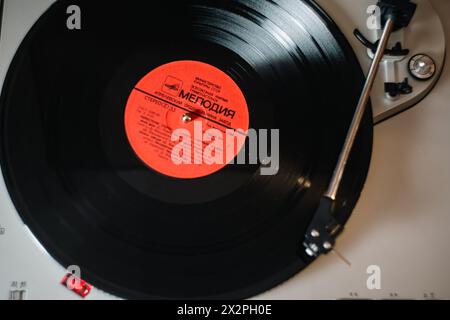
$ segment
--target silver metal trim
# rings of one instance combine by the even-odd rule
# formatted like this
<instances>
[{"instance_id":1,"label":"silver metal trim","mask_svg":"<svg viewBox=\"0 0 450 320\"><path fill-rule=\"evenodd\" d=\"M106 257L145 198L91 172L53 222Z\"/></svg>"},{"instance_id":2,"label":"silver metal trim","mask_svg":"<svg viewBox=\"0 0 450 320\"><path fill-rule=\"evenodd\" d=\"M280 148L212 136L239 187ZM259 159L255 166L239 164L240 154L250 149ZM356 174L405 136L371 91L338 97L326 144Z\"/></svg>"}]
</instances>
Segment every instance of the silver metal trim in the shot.
<instances>
[{"instance_id":1,"label":"silver metal trim","mask_svg":"<svg viewBox=\"0 0 450 320\"><path fill-rule=\"evenodd\" d=\"M382 34L378 48L372 63L357 107L355 113L354 117L349 129L346 140L341 153L328 190L325 195L327 197L335 201L347 164L349 158L367 106L370 99L370 95L375 81L378 70L388 44L389 39L394 27L395 23L394 19L388 19Z\"/></svg>"}]
</instances>

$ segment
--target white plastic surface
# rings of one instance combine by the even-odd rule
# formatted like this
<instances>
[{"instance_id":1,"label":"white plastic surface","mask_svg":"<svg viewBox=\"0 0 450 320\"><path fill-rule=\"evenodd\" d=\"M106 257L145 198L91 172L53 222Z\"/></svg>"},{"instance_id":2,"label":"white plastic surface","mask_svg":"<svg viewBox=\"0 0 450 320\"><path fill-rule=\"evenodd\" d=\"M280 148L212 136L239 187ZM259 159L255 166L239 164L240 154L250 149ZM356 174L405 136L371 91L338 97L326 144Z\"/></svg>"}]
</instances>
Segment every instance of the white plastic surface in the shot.
<instances>
[{"instance_id":1,"label":"white plastic surface","mask_svg":"<svg viewBox=\"0 0 450 320\"><path fill-rule=\"evenodd\" d=\"M360 201L343 235L339 238L337 248L353 263L350 269L334 255L323 256L306 270L284 284L258 297L264 299L314 299L367 298L423 298L433 293L435 298L450 298L450 231L450 66L447 65L438 84L428 97L413 108L375 127L374 155L367 184ZM27 299L80 299L58 283L66 272L36 242L21 221L10 200L1 176L0 179L0 226L6 229L5 235L0 235L0 299L7 299L12 281L27 281ZM0 84L3 79L18 44L36 19L48 7L52 0L6 0L3 35L0 44ZM450 1L432 0L432 4L442 16L447 34L447 42L450 42ZM368 290L366 284L368 277L366 270L371 264L381 267L381 290ZM331 14L346 32L353 31L353 27L341 23L351 21L352 12L334 10ZM94 289L87 299L109 299L114 297ZM342 0L320 0L336 5Z\"/></svg>"}]
</instances>

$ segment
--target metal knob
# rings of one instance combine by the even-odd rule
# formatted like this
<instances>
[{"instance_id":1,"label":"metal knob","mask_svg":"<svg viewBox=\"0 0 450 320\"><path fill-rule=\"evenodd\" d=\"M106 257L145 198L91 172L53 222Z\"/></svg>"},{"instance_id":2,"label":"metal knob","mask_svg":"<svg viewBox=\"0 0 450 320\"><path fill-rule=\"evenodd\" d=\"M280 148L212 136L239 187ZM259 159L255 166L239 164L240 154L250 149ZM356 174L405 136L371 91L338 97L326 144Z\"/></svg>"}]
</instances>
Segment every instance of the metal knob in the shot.
<instances>
[{"instance_id":1,"label":"metal knob","mask_svg":"<svg viewBox=\"0 0 450 320\"><path fill-rule=\"evenodd\" d=\"M409 71L413 77L419 80L428 80L432 78L436 72L436 65L434 60L430 56L423 54L419 54L414 56L410 59L409 66Z\"/></svg>"}]
</instances>

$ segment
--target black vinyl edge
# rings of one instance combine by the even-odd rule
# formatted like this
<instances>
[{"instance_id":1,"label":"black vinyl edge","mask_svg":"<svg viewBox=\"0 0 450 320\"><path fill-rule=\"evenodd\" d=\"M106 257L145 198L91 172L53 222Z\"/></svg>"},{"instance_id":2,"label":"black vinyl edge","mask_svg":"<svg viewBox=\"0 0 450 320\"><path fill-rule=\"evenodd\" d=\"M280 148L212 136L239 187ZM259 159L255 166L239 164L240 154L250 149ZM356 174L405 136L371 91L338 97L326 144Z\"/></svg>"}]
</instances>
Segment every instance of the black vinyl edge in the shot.
<instances>
[{"instance_id":1,"label":"black vinyl edge","mask_svg":"<svg viewBox=\"0 0 450 320\"><path fill-rule=\"evenodd\" d=\"M12 85L16 77L14 71L27 57L23 54L17 54L25 51L25 48L29 47L32 39L39 29L45 23L53 9L60 5L61 1L55 1L46 9L32 25L20 42L16 49L13 57L0 90L0 173L3 177L6 188L6 192L14 206L15 212L20 220L29 230L33 236L35 241L42 247L52 260L62 268L61 275L57 274L55 280L58 281L64 276L64 269L69 267L68 261L72 260L68 257L45 235L34 221L29 209L23 196L16 186L16 181L9 165L10 161L7 152L4 132L7 125L6 121L8 109L8 90ZM112 296L125 298L120 293L120 289L115 288L114 284L110 283L106 283L90 278L88 270L83 270L83 279L90 283L96 283L95 288ZM37 232L41 237L35 236ZM3 4L5 0L0 0Z\"/></svg>"},{"instance_id":2,"label":"black vinyl edge","mask_svg":"<svg viewBox=\"0 0 450 320\"><path fill-rule=\"evenodd\" d=\"M56 1L47 9L33 25L21 42L17 49L13 59L8 68L2 88L0 88L0 173L3 177L7 192L22 223L27 226L33 235L38 229L21 194L17 190L13 175L10 171L8 157L6 150L3 132L6 125L5 121L7 110L6 106L8 98L7 90L14 81L15 75L13 71L26 57L22 55L18 55L17 52L22 52L25 47L29 46L30 41L39 28L41 24L43 24L50 13L60 2ZM240 289L234 292L230 292L226 294L208 298L208 300L221 300L228 299L228 295L233 295L239 299L247 299L277 287L298 274L298 264L305 264L300 258L297 262L286 268L282 275L275 275L258 285ZM103 280L91 275L88 270L83 270L83 279L94 286L98 290L102 291L112 297L117 297L122 299L141 300L178 300L182 301L183 297L170 299L162 297L143 297L137 294L133 291L128 291L123 288L119 288L114 284ZM41 236L35 239L45 250L49 255L53 261L63 268L69 267L65 264L71 259L53 245L51 239L44 237L42 232L38 232ZM192 300L205 300L204 296ZM61 277L65 275L62 272Z\"/></svg>"},{"instance_id":3,"label":"black vinyl edge","mask_svg":"<svg viewBox=\"0 0 450 320\"><path fill-rule=\"evenodd\" d=\"M30 230L34 234L36 227L22 196L15 187L16 184L8 166L8 157L6 152L3 132L6 124L4 121L6 119L7 89L13 82L15 75L13 71L21 62L25 57L22 55L17 55L17 52L21 52L29 43L41 24L44 23L49 13L61 2L55 1L40 17L34 24L23 39L17 49L13 59L9 67L2 87L0 91L0 171L4 179L7 191L21 220ZM208 299L217 300L226 299L229 295L233 295L239 299L247 299L276 288L278 287L298 274L297 264L295 263L287 268L282 275L275 275L260 284L240 289L234 292L229 292L225 295L219 295ZM122 289L118 288L113 284L91 276L87 270L83 274L83 279L90 283L94 284L95 288L110 295L126 299L143 300L150 299L155 300L164 299L156 297L148 298L138 296L133 292L126 292ZM337 25L327 13L313 0L300 0L311 5L320 16L334 34L337 39L342 45L348 58L357 60L356 55L345 36ZM53 260L59 264L62 268L65 268L65 262L69 261L64 254L51 245L51 240L41 236L38 241L45 249ZM373 136L373 128L371 125L370 130L370 152L367 163L362 164L362 166L370 166L372 154ZM364 186L368 174L368 170L364 170L365 173L361 179L362 180L355 182L359 185ZM1 30L1 19L4 0L0 0L0 32ZM372 108L369 106L365 116L372 116ZM353 210L351 210L345 220L349 219ZM191 300L204 300L203 296ZM54 249L49 252L49 247ZM369 119L373 122L373 116ZM360 195L359 193L356 198L359 199ZM363 75L362 67L361 74ZM302 261L299 257L299 262Z\"/></svg>"},{"instance_id":4,"label":"black vinyl edge","mask_svg":"<svg viewBox=\"0 0 450 320\"><path fill-rule=\"evenodd\" d=\"M13 175L10 171L8 156L5 148L6 144L4 132L7 124L5 120L7 112L8 90L11 86L16 76L13 70L27 57L16 54L22 51L25 47L29 46L30 41L38 29L40 24L42 24L48 15L51 8L53 8L59 2L54 2L36 21L27 32L25 36L21 40L15 51L13 59L9 65L0 91L0 173L3 177L6 188L6 193L13 205L16 213L21 222L32 232L33 236L36 229L35 225L24 200L21 194L16 187ZM49 240L40 236L39 240L36 236L35 239L45 250L49 255L53 261L57 262L63 268L65 268L62 257L61 252L52 252L48 251ZM4 5L4 0L0 0L0 5Z\"/></svg>"},{"instance_id":5,"label":"black vinyl edge","mask_svg":"<svg viewBox=\"0 0 450 320\"><path fill-rule=\"evenodd\" d=\"M1 88L0 89L0 173L3 177L6 188L6 192L9 197L20 220L29 230L32 234L35 240L45 251L54 262L64 269L68 267L67 262L71 259L65 256L64 252L60 251L45 234L44 232L39 231L39 227L35 224L29 210L23 197L16 187L16 182L10 168L9 163L4 132L6 128L8 94L8 90L12 85L16 76L13 71L27 57L22 54L18 54L30 45L31 40L39 29L40 25L44 24L53 8L57 7L61 2L55 1L44 11L27 32L25 36L21 41L15 52L14 56L10 64ZM107 283L101 283L98 281L92 281L87 272L83 271L83 279L90 283L96 282L95 288L112 296L121 297L119 294L120 290L115 288L113 284ZM61 275L56 275L55 281L58 281L65 275L62 269ZM37 230L40 235L39 238L35 236ZM1 4L5 0L0 0Z\"/></svg>"}]
</instances>

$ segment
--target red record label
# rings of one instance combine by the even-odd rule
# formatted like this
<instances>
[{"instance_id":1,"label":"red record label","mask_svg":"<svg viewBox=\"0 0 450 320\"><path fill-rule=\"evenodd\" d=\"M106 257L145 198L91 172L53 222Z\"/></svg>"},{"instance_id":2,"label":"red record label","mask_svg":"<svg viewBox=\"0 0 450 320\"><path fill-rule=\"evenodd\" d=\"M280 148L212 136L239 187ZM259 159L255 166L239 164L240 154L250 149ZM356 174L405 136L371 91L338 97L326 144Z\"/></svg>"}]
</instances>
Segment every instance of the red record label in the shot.
<instances>
[{"instance_id":1,"label":"red record label","mask_svg":"<svg viewBox=\"0 0 450 320\"><path fill-rule=\"evenodd\" d=\"M160 66L147 74L135 87L129 97L125 111L125 126L127 137L132 148L140 160L153 169L160 173L174 178L191 179L208 176L222 169L235 158L242 148L249 128L249 113L244 95L232 78L214 66L196 61L177 61Z\"/></svg>"}]
</instances>

